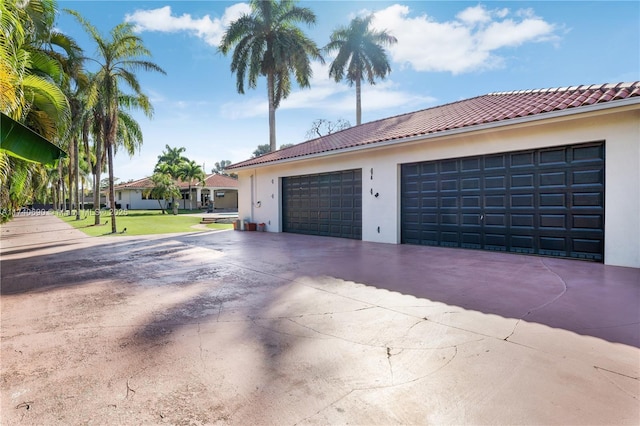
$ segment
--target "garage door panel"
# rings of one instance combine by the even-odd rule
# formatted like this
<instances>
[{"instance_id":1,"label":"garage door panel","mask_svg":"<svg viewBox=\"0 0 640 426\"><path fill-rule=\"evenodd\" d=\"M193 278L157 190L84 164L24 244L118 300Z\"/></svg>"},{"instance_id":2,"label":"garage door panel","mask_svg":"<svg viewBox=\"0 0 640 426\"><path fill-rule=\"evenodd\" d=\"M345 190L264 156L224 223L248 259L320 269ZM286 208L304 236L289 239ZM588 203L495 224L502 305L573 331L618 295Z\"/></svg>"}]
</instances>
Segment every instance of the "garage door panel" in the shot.
<instances>
[{"instance_id":1,"label":"garage door panel","mask_svg":"<svg viewBox=\"0 0 640 426\"><path fill-rule=\"evenodd\" d=\"M573 207L603 207L603 196L602 192L590 192L588 193L573 193Z\"/></svg>"},{"instance_id":2,"label":"garage door panel","mask_svg":"<svg viewBox=\"0 0 640 426\"><path fill-rule=\"evenodd\" d=\"M467 213L462 215L462 225L468 226L469 225L475 225L480 226L481 222L481 217L480 213L470 214Z\"/></svg>"},{"instance_id":3,"label":"garage door panel","mask_svg":"<svg viewBox=\"0 0 640 426\"><path fill-rule=\"evenodd\" d=\"M504 155L492 155L484 157L484 171L499 170L504 170L506 166L505 163L505 159Z\"/></svg>"},{"instance_id":4,"label":"garage door panel","mask_svg":"<svg viewBox=\"0 0 640 426\"><path fill-rule=\"evenodd\" d=\"M552 171L548 172L539 172L539 183L538 185L540 189L545 189L553 187L566 187L567 183L566 172L562 171Z\"/></svg>"},{"instance_id":5,"label":"garage door panel","mask_svg":"<svg viewBox=\"0 0 640 426\"><path fill-rule=\"evenodd\" d=\"M602 241L598 239L573 239L573 252L577 255L581 254L584 255L585 253L596 254L601 252L603 248L602 245Z\"/></svg>"},{"instance_id":6,"label":"garage door panel","mask_svg":"<svg viewBox=\"0 0 640 426\"><path fill-rule=\"evenodd\" d=\"M516 227L521 228L534 228L534 214L523 214L513 213L510 215L511 225L512 228Z\"/></svg>"},{"instance_id":7,"label":"garage door panel","mask_svg":"<svg viewBox=\"0 0 640 426\"><path fill-rule=\"evenodd\" d=\"M298 233L360 239L362 218L362 187L360 170L345 171L321 174L286 177L282 179L282 193L283 231Z\"/></svg>"},{"instance_id":8,"label":"garage door panel","mask_svg":"<svg viewBox=\"0 0 640 426\"><path fill-rule=\"evenodd\" d=\"M505 176L487 176L484 180L484 186L485 190L505 190L506 188Z\"/></svg>"},{"instance_id":9,"label":"garage door panel","mask_svg":"<svg viewBox=\"0 0 640 426\"><path fill-rule=\"evenodd\" d=\"M446 160L439 163L440 167L440 174L457 173L458 171L458 166L459 162L455 160Z\"/></svg>"},{"instance_id":10,"label":"garage door panel","mask_svg":"<svg viewBox=\"0 0 640 426\"><path fill-rule=\"evenodd\" d=\"M421 198L421 199L417 204L417 206L423 208L423 209L436 208L438 207L438 198L434 196L433 197L429 196L425 196Z\"/></svg>"},{"instance_id":11,"label":"garage door panel","mask_svg":"<svg viewBox=\"0 0 640 426\"><path fill-rule=\"evenodd\" d=\"M565 193L543 193L539 195L539 208L556 207L567 207L567 198Z\"/></svg>"},{"instance_id":12,"label":"garage door panel","mask_svg":"<svg viewBox=\"0 0 640 426\"><path fill-rule=\"evenodd\" d=\"M540 214L540 228L546 228L560 230L567 230L567 215L563 214Z\"/></svg>"},{"instance_id":13,"label":"garage door panel","mask_svg":"<svg viewBox=\"0 0 640 426\"><path fill-rule=\"evenodd\" d=\"M534 207L534 195L529 193L530 194L514 194L510 196L510 206L513 208L527 208L529 209Z\"/></svg>"},{"instance_id":14,"label":"garage door panel","mask_svg":"<svg viewBox=\"0 0 640 426\"><path fill-rule=\"evenodd\" d=\"M532 235L511 235L510 240L510 244L512 251L520 253L533 253L535 245L534 238Z\"/></svg>"},{"instance_id":15,"label":"garage door panel","mask_svg":"<svg viewBox=\"0 0 640 426\"><path fill-rule=\"evenodd\" d=\"M506 204L505 199L505 195L491 195L489 196L485 196L484 201L484 207L487 208L505 208Z\"/></svg>"},{"instance_id":16,"label":"garage door panel","mask_svg":"<svg viewBox=\"0 0 640 426\"><path fill-rule=\"evenodd\" d=\"M438 223L438 215L437 211L432 213L423 213L420 215L420 220L418 220L418 216L416 213L415 218L415 223L421 223L427 225L437 225Z\"/></svg>"},{"instance_id":17,"label":"garage door panel","mask_svg":"<svg viewBox=\"0 0 640 426\"><path fill-rule=\"evenodd\" d=\"M440 197L440 207L444 209L451 208L457 208L458 204L458 197L445 196L441 196L443 197ZM437 200L435 204L437 205Z\"/></svg>"},{"instance_id":18,"label":"garage door panel","mask_svg":"<svg viewBox=\"0 0 640 426\"><path fill-rule=\"evenodd\" d=\"M595 163L600 163L604 158L604 145L594 145L592 146L575 147L573 150L573 161L577 163L586 163L590 162Z\"/></svg>"},{"instance_id":19,"label":"garage door panel","mask_svg":"<svg viewBox=\"0 0 640 426\"><path fill-rule=\"evenodd\" d=\"M484 239L485 247L492 250L497 250L506 251L506 235L495 233L491 233L487 232Z\"/></svg>"},{"instance_id":20,"label":"garage door panel","mask_svg":"<svg viewBox=\"0 0 640 426\"><path fill-rule=\"evenodd\" d=\"M441 191L446 192L457 192L458 190L458 180L456 179L443 179L441 182Z\"/></svg>"},{"instance_id":21,"label":"garage door panel","mask_svg":"<svg viewBox=\"0 0 640 426\"><path fill-rule=\"evenodd\" d=\"M460 170L463 172L476 172L480 170L481 166L481 159L476 157L477 158L472 158L462 159L461 161L461 165Z\"/></svg>"},{"instance_id":22,"label":"garage door panel","mask_svg":"<svg viewBox=\"0 0 640 426\"><path fill-rule=\"evenodd\" d=\"M459 225L458 220L458 215L456 214L451 214L443 213L445 214L440 214L439 219L439 223L442 225L456 225L456 227Z\"/></svg>"},{"instance_id":23,"label":"garage door panel","mask_svg":"<svg viewBox=\"0 0 640 426\"><path fill-rule=\"evenodd\" d=\"M604 225L603 216L601 215L575 214L574 214L572 218L573 219L572 228L577 229L599 230L603 228Z\"/></svg>"},{"instance_id":24,"label":"garage door panel","mask_svg":"<svg viewBox=\"0 0 640 426\"><path fill-rule=\"evenodd\" d=\"M510 155L510 165L512 168L525 167L531 167L535 165L535 151L529 151L525 152L514 153Z\"/></svg>"},{"instance_id":25,"label":"garage door panel","mask_svg":"<svg viewBox=\"0 0 640 426\"><path fill-rule=\"evenodd\" d=\"M533 190L535 183L535 176L532 172L527 174L520 174L512 175L511 178L510 189L513 190L521 189L522 190Z\"/></svg>"},{"instance_id":26,"label":"garage door panel","mask_svg":"<svg viewBox=\"0 0 640 426\"><path fill-rule=\"evenodd\" d=\"M539 157L540 157L539 164L541 167L548 166L556 166L560 165L565 166L567 163L567 148L556 148L554 149L546 149L540 150Z\"/></svg>"},{"instance_id":27,"label":"garage door panel","mask_svg":"<svg viewBox=\"0 0 640 426\"><path fill-rule=\"evenodd\" d=\"M461 207L464 209L473 209L480 208L481 204L480 196L476 195L464 195L462 196L461 197Z\"/></svg>"},{"instance_id":28,"label":"garage door panel","mask_svg":"<svg viewBox=\"0 0 640 426\"><path fill-rule=\"evenodd\" d=\"M502 228L506 226L506 216L507 215L503 214L488 213L484 215L484 225L488 227L495 226L501 227Z\"/></svg>"},{"instance_id":29,"label":"garage door panel","mask_svg":"<svg viewBox=\"0 0 640 426\"><path fill-rule=\"evenodd\" d=\"M602 170L598 169L592 169L586 170L574 171L572 177L572 186L589 185L600 185L601 182L603 182Z\"/></svg>"},{"instance_id":30,"label":"garage door panel","mask_svg":"<svg viewBox=\"0 0 640 426\"><path fill-rule=\"evenodd\" d=\"M437 161L402 165L402 197L401 216L402 242L486 249L579 258L602 261L604 256L604 142L593 143ZM404 170L410 170L413 174L409 177Z\"/></svg>"},{"instance_id":31,"label":"garage door panel","mask_svg":"<svg viewBox=\"0 0 640 426\"><path fill-rule=\"evenodd\" d=\"M462 232L462 247L469 248L481 248L482 244L482 240L483 236L480 232Z\"/></svg>"}]
</instances>

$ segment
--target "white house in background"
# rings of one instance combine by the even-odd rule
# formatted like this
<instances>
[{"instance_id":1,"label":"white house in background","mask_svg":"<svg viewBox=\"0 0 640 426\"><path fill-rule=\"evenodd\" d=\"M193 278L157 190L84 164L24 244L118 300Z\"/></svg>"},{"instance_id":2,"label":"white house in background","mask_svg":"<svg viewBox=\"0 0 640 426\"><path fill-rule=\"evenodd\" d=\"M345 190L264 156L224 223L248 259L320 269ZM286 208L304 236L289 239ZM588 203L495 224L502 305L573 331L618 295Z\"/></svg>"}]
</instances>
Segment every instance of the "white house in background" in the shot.
<instances>
[{"instance_id":1,"label":"white house in background","mask_svg":"<svg viewBox=\"0 0 640 426\"><path fill-rule=\"evenodd\" d=\"M238 210L238 180L228 176L217 174L209 174L202 184L191 184L192 203L194 209L206 208L212 205L215 210ZM158 200L145 195L146 190L153 188L152 180L149 177L115 186L116 207L124 209L133 210L160 210ZM189 182L178 182L183 197L179 201L179 209L190 209Z\"/></svg>"},{"instance_id":2,"label":"white house in background","mask_svg":"<svg viewBox=\"0 0 640 426\"><path fill-rule=\"evenodd\" d=\"M360 239L371 242L418 244L502 251L594 260L612 265L640 267L640 82L493 93L356 126L227 167L239 175L239 216L266 223L268 232L289 232Z\"/></svg>"}]
</instances>

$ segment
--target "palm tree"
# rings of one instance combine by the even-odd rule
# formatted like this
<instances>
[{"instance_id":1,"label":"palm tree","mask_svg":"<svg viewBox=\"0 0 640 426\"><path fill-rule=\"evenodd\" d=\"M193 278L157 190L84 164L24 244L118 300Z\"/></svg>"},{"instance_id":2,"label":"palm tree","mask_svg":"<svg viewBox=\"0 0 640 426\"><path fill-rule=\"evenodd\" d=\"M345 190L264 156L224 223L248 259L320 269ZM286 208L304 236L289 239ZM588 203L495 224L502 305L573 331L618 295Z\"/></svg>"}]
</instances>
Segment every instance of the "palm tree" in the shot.
<instances>
[{"instance_id":1,"label":"palm tree","mask_svg":"<svg viewBox=\"0 0 640 426\"><path fill-rule=\"evenodd\" d=\"M181 154L185 151L185 147L176 148L172 148L168 145L166 145L166 151L163 151L161 155L158 156L158 161L154 169L154 174L161 174L169 177L177 189L177 181L180 179L182 166L190 160ZM174 215L178 214L178 206L175 200L177 198L174 192L171 195L172 210ZM180 196L179 190L177 196Z\"/></svg>"},{"instance_id":2,"label":"palm tree","mask_svg":"<svg viewBox=\"0 0 640 426\"><path fill-rule=\"evenodd\" d=\"M50 49L46 49L47 44L54 44L61 40L52 30L55 16L55 1L33 0L28 2L4 1L0 2L0 112L14 120L30 128L45 138L52 139L63 136L69 120L69 104L64 94L60 88L64 75L59 59L62 55L55 56ZM0 205L7 207L15 207L28 200L33 192L31 177L43 174L41 165L36 165L17 158L9 158L6 152L0 150Z\"/></svg>"},{"instance_id":3,"label":"palm tree","mask_svg":"<svg viewBox=\"0 0 640 426\"><path fill-rule=\"evenodd\" d=\"M113 160L114 148L117 142L119 126L118 122L123 92L121 86L128 86L133 92L131 96L137 100L128 106L140 108L149 118L152 114L152 108L148 97L142 93L140 85L134 72L138 70L165 72L160 66L144 58L150 57L151 53L144 45L141 38L134 34L132 23L122 23L113 28L110 33L110 39L106 39L98 32L96 28L74 11L69 11L81 24L98 46L100 59L86 58L96 62L99 66L88 92L89 105L100 105L102 114L101 118L103 143L107 154L109 173L109 196L111 212L111 225L112 233L117 233L115 201Z\"/></svg>"},{"instance_id":4,"label":"palm tree","mask_svg":"<svg viewBox=\"0 0 640 426\"><path fill-rule=\"evenodd\" d=\"M0 109L7 115L31 128L44 137L50 139L62 134L70 115L69 105L63 92L59 87L65 75L59 61L43 48L46 43L51 44L55 38L52 30L55 13L55 3L51 1L34 0L27 2L0 2L0 87Z\"/></svg>"},{"instance_id":5,"label":"palm tree","mask_svg":"<svg viewBox=\"0 0 640 426\"><path fill-rule=\"evenodd\" d=\"M191 186L194 181L200 183L204 181L206 177L202 167L192 160L182 163L180 168L179 175L180 179L184 182L188 182L189 188L189 192L190 210L194 209L193 208L192 199L192 193Z\"/></svg>"},{"instance_id":6,"label":"palm tree","mask_svg":"<svg viewBox=\"0 0 640 426\"><path fill-rule=\"evenodd\" d=\"M152 175L151 180L153 182L154 186L143 191L144 197L151 197L158 200L159 205L163 214L165 214L166 205L166 201L169 197L172 201L175 197L180 196L180 191L179 189L169 175L158 172ZM160 201L165 201L164 206Z\"/></svg>"},{"instance_id":7,"label":"palm tree","mask_svg":"<svg viewBox=\"0 0 640 426\"><path fill-rule=\"evenodd\" d=\"M69 173L70 209L74 199L76 204L76 220L80 220L79 191L79 179L80 171L79 167L80 161L79 157L80 153L79 138L81 134L82 123L81 119L86 105L86 98L85 93L89 83L89 75L83 70L83 53L74 40L62 34L55 33L56 45L63 47L67 53L67 57L60 57L59 61L61 62L66 76L62 86L70 105L71 116L69 134L68 132L69 144ZM55 51L51 48L52 54L56 55Z\"/></svg>"},{"instance_id":8,"label":"palm tree","mask_svg":"<svg viewBox=\"0 0 640 426\"><path fill-rule=\"evenodd\" d=\"M309 57L323 61L320 51L314 42L305 35L295 24L300 23L311 25L315 23L316 16L310 9L297 7L293 0L250 0L251 14L246 14L231 23L220 42L219 49L225 55L235 46L232 57L231 70L237 76L237 91L243 95L245 75L250 88L256 88L258 77L263 76L267 78L269 117L269 138L271 151L276 151L275 111L279 106L281 100L287 98L291 90L290 73L294 74L297 82L302 87L308 87L312 71Z\"/></svg>"},{"instance_id":9,"label":"palm tree","mask_svg":"<svg viewBox=\"0 0 640 426\"><path fill-rule=\"evenodd\" d=\"M329 43L323 48L327 52L338 51L337 56L330 65L329 76L334 78L336 82L341 81L345 75L346 67L346 78L350 85L356 84L356 124L361 125L361 83L364 78L373 86L376 77L383 79L391 72L390 66L383 46L396 43L398 39L384 31L369 30L373 14L363 18L354 18L348 27L341 27L333 31Z\"/></svg>"},{"instance_id":10,"label":"palm tree","mask_svg":"<svg viewBox=\"0 0 640 426\"><path fill-rule=\"evenodd\" d=\"M164 151L158 156L158 160L157 164L164 163L173 164L179 164L183 162L188 161L187 157L183 156L182 153L187 149L183 147L176 148L172 148L167 144Z\"/></svg>"}]
</instances>

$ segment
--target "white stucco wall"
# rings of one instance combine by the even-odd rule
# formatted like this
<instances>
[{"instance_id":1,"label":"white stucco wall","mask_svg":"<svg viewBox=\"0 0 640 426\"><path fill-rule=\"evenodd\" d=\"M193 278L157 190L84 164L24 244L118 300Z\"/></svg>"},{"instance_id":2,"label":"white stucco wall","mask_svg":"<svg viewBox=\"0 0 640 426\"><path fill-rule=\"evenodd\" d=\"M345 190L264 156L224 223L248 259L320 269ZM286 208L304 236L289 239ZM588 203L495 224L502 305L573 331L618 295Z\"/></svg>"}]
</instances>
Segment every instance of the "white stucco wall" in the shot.
<instances>
[{"instance_id":1,"label":"white stucco wall","mask_svg":"<svg viewBox=\"0 0 640 426\"><path fill-rule=\"evenodd\" d=\"M116 199L116 203L121 204L121 208L123 209L127 208L127 204L129 205L128 209L135 210L159 210L160 208L157 200L146 200L142 199L142 190L136 189L124 189L115 191ZM121 192L121 200L118 199L118 192Z\"/></svg>"},{"instance_id":2,"label":"white stucco wall","mask_svg":"<svg viewBox=\"0 0 640 426\"><path fill-rule=\"evenodd\" d=\"M640 267L640 111L635 107L613 112L609 110L516 125L364 150L238 171L239 177L239 217L267 224L267 231L281 232L281 177L353 169L362 169L363 186L362 203L362 240L367 241L398 244L400 239L400 165L406 163L513 151L599 141L605 140L605 264ZM371 194L371 190L380 195L376 198Z\"/></svg>"}]
</instances>

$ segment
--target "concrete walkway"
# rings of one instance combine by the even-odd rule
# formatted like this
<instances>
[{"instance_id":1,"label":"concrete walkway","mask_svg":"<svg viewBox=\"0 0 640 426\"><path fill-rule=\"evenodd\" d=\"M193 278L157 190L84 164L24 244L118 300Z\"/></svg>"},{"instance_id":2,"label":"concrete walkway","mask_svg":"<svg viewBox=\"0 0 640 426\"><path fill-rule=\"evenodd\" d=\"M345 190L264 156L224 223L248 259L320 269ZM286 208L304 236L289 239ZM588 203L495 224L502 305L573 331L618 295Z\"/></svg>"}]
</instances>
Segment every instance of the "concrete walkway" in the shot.
<instances>
[{"instance_id":1,"label":"concrete walkway","mask_svg":"<svg viewBox=\"0 0 640 426\"><path fill-rule=\"evenodd\" d=\"M426 247L385 245L330 238L255 232L224 231L142 237L124 236L89 238L52 216L20 217L1 227L1 424L258 424L263 425L328 424L635 424L640 423L640 270L570 260Z\"/></svg>"}]
</instances>

